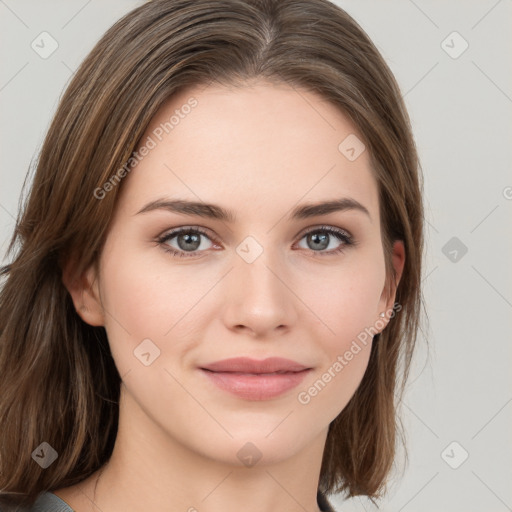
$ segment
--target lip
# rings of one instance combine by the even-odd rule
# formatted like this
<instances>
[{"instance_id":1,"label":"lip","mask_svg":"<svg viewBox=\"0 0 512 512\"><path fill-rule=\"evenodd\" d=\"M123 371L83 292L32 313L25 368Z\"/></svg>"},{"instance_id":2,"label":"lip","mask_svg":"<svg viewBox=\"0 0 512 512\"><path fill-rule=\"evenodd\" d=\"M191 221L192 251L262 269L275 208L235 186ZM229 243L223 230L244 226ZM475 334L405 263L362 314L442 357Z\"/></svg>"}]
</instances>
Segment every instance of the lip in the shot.
<instances>
[{"instance_id":1,"label":"lip","mask_svg":"<svg viewBox=\"0 0 512 512\"><path fill-rule=\"evenodd\" d=\"M243 357L238 357L210 363L200 368L202 373L219 388L246 400L266 400L274 398L299 385L312 369L294 361L287 359L275 357L259 360Z\"/></svg>"}]
</instances>

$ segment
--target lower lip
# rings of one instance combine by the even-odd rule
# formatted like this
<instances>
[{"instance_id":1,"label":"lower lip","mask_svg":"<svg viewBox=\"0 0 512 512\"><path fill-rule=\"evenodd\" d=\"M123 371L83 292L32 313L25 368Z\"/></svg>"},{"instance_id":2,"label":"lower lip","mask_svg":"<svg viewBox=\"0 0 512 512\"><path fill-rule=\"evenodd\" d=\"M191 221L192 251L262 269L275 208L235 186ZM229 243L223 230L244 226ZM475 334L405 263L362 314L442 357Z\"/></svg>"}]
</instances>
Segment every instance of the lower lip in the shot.
<instances>
[{"instance_id":1,"label":"lower lip","mask_svg":"<svg viewBox=\"0 0 512 512\"><path fill-rule=\"evenodd\" d=\"M222 389L247 400L267 400L278 396L299 385L310 371L309 369L298 372L293 372L278 374L250 374L223 372L214 372L202 369L200 370L215 384Z\"/></svg>"}]
</instances>

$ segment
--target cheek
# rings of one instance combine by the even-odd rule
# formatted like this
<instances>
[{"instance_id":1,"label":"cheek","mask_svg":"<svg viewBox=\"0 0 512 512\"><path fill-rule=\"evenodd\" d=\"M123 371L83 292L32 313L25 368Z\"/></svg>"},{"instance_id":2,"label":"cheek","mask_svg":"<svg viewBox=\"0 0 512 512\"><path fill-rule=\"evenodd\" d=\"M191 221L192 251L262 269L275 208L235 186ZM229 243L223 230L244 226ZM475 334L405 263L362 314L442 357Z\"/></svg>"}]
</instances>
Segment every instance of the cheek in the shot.
<instances>
[{"instance_id":1,"label":"cheek","mask_svg":"<svg viewBox=\"0 0 512 512\"><path fill-rule=\"evenodd\" d=\"M136 250L128 251L122 257L118 249L112 252L104 262L102 278L102 301L105 308L112 318L107 314L107 323L114 324L114 319L128 331L146 336L152 334L159 337L164 335L179 319L184 317L208 290L211 286L210 279L205 279L198 273L187 272L186 268L166 263L165 254L159 254L157 258L149 258Z\"/></svg>"},{"instance_id":2,"label":"cheek","mask_svg":"<svg viewBox=\"0 0 512 512\"><path fill-rule=\"evenodd\" d=\"M322 337L325 341L325 347L331 356L347 349L350 345L351 341L370 328L378 321L379 305L384 285L385 277L384 261L380 261L374 257L358 259L357 265L344 267L335 272L331 272L329 279L316 280L314 287L312 282L308 282L302 290L302 296L307 297L307 303L321 327Z\"/></svg>"},{"instance_id":3,"label":"cheek","mask_svg":"<svg viewBox=\"0 0 512 512\"><path fill-rule=\"evenodd\" d=\"M306 414L312 417L322 417L329 421L333 421L346 406L359 386L367 368L371 351L374 332L371 328L376 321L374 310L380 295L380 289L370 280L363 281L359 278L356 285L348 286L330 295L330 300L320 299L317 305L321 305L322 322L329 326L330 329L322 328L323 335L312 335L323 355L319 368L301 388L297 397L298 402L304 406Z\"/></svg>"},{"instance_id":4,"label":"cheek","mask_svg":"<svg viewBox=\"0 0 512 512\"><path fill-rule=\"evenodd\" d=\"M104 257L101 278L101 297L105 312L105 326L112 353L121 375L140 363L135 358L139 352L159 354L150 366L157 367L162 365L171 367L176 353L190 350L201 338L198 332L203 324L205 298L220 276L198 270L193 270L191 266L173 266L167 263L163 254L150 263L135 250L121 252L118 247Z\"/></svg>"},{"instance_id":5,"label":"cheek","mask_svg":"<svg viewBox=\"0 0 512 512\"><path fill-rule=\"evenodd\" d=\"M297 400L305 415L313 421L317 418L323 418L326 425L334 420L347 405L359 386L367 368L372 346L372 337L365 334L364 340L361 336L357 337L358 329L355 321L350 325L341 326L336 340L329 343L323 343L325 357L320 366L298 391ZM354 337L353 333L357 333Z\"/></svg>"},{"instance_id":6,"label":"cheek","mask_svg":"<svg viewBox=\"0 0 512 512\"><path fill-rule=\"evenodd\" d=\"M308 296L312 302L306 302L317 315L318 330L311 333L311 338L316 339L324 355L320 368L301 388L298 400L310 414L326 414L331 420L335 418L350 400L359 385L368 365L372 344L372 338L378 327L378 306L384 285L385 273L384 260L380 261L375 257L379 253L376 251L366 259L362 257L358 259L357 265L332 273L329 289L309 287Z\"/></svg>"}]
</instances>

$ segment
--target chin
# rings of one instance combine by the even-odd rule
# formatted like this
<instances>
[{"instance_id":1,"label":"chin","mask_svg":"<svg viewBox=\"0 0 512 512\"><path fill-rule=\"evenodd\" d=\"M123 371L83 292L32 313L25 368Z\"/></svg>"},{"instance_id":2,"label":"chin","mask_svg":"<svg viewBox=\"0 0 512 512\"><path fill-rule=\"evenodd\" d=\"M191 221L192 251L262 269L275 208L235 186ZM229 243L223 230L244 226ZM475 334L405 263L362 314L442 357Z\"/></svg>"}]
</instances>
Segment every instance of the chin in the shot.
<instances>
[{"instance_id":1,"label":"chin","mask_svg":"<svg viewBox=\"0 0 512 512\"><path fill-rule=\"evenodd\" d=\"M233 438L224 437L224 439L210 439L210 444L201 452L208 457L226 464L244 467L263 466L276 464L291 458L303 450L315 440L311 434L311 430L297 425L296 430L290 429L290 425L286 428L279 424L287 414L283 414L282 418L274 422L272 428L263 428L253 425L243 425L229 430Z\"/></svg>"}]
</instances>

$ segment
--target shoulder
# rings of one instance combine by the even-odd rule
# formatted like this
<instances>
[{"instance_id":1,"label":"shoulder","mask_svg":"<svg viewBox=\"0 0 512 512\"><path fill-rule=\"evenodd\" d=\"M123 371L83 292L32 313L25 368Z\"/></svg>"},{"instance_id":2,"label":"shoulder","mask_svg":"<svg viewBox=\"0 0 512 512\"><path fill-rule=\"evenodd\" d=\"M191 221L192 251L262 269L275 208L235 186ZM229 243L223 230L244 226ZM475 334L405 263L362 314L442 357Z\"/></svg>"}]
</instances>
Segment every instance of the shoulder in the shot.
<instances>
[{"instance_id":1,"label":"shoulder","mask_svg":"<svg viewBox=\"0 0 512 512\"><path fill-rule=\"evenodd\" d=\"M39 496L31 508L25 512L74 512L72 508L64 501L60 498L54 494L50 492L45 492Z\"/></svg>"}]
</instances>

